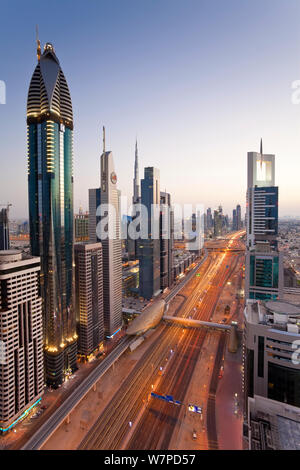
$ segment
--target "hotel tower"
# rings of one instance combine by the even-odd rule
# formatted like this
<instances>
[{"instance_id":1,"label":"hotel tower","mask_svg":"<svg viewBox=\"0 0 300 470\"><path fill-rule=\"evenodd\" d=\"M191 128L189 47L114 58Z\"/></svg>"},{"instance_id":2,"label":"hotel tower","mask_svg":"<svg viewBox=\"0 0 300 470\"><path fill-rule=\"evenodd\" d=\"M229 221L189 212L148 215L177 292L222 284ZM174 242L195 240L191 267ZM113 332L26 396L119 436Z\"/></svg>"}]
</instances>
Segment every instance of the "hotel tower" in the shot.
<instances>
[{"instance_id":1,"label":"hotel tower","mask_svg":"<svg viewBox=\"0 0 300 470\"><path fill-rule=\"evenodd\" d=\"M37 56L38 61L31 80L28 94L27 109L28 172L30 240L32 255L41 257L40 289L43 302L44 340L45 356L45 377L48 384L56 387L64 381L65 377L76 369L77 339L74 306L74 259L73 246L74 242L73 229L73 116L71 99L67 83L52 44L45 43L43 54L38 40Z\"/></svg>"}]
</instances>

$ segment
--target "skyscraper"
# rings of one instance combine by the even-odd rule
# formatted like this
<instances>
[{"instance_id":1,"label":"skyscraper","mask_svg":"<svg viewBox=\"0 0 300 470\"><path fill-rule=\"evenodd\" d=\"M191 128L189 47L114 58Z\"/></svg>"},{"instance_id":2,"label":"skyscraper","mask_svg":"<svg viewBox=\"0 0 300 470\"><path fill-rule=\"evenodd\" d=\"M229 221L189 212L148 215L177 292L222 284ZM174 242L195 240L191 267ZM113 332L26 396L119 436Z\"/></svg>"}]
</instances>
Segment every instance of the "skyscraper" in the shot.
<instances>
[{"instance_id":1,"label":"skyscraper","mask_svg":"<svg viewBox=\"0 0 300 470\"><path fill-rule=\"evenodd\" d=\"M79 243L75 245L75 275L76 297L76 316L78 336L78 354L86 358L96 350L104 339L103 299L103 271L102 248L101 243Z\"/></svg>"},{"instance_id":2,"label":"skyscraper","mask_svg":"<svg viewBox=\"0 0 300 470\"><path fill-rule=\"evenodd\" d=\"M232 225L232 229L233 231L237 230L237 216L236 209L233 209Z\"/></svg>"},{"instance_id":3,"label":"skyscraper","mask_svg":"<svg viewBox=\"0 0 300 470\"><path fill-rule=\"evenodd\" d=\"M105 130L103 127L103 152L101 156L101 203L97 210L96 216L99 216L100 220L97 226L97 238L101 241L103 250L103 287L104 309L104 327L106 336L112 336L122 325L122 255L120 219L120 193L117 188L117 176L115 171L112 152L105 150ZM103 223L103 230L100 229Z\"/></svg>"},{"instance_id":4,"label":"skyscraper","mask_svg":"<svg viewBox=\"0 0 300 470\"><path fill-rule=\"evenodd\" d=\"M238 203L238 205L236 207L237 224L237 230L241 230L242 226L241 208L241 207Z\"/></svg>"},{"instance_id":5,"label":"skyscraper","mask_svg":"<svg viewBox=\"0 0 300 470\"><path fill-rule=\"evenodd\" d=\"M219 237L222 235L223 231L223 218L221 205L218 210L214 210L214 235L215 237Z\"/></svg>"},{"instance_id":6,"label":"skyscraper","mask_svg":"<svg viewBox=\"0 0 300 470\"><path fill-rule=\"evenodd\" d=\"M159 170L153 167L148 167L144 169L144 178L141 182L141 203L147 210L147 215L142 211L141 218L141 223L142 237L146 236L146 238L142 238L138 240L140 275L139 279L140 283L139 288L140 294L143 298L150 299L157 295L160 291L160 236L159 232L160 206L160 181Z\"/></svg>"},{"instance_id":7,"label":"skyscraper","mask_svg":"<svg viewBox=\"0 0 300 470\"><path fill-rule=\"evenodd\" d=\"M207 211L207 228L208 230L212 228L213 228L213 220L211 208L208 208Z\"/></svg>"},{"instance_id":8,"label":"skyscraper","mask_svg":"<svg viewBox=\"0 0 300 470\"><path fill-rule=\"evenodd\" d=\"M245 285L245 298L258 299L262 300L275 299L282 296L283 292L283 268L282 253L278 251L277 246L278 224L278 187L275 186L275 155L263 155L262 142L261 140L260 153L252 152L248 152L248 177L247 200L247 241L246 262Z\"/></svg>"},{"instance_id":9,"label":"skyscraper","mask_svg":"<svg viewBox=\"0 0 300 470\"><path fill-rule=\"evenodd\" d=\"M245 378L245 405L247 405L247 398L258 395L300 407L300 366L299 361L293 359L295 347L292 345L299 344L300 338L300 333L298 324L300 319L300 310L299 306L280 300L259 301L255 300L247 300L244 315L245 326L244 331L244 344L245 356L244 360Z\"/></svg>"},{"instance_id":10,"label":"skyscraper","mask_svg":"<svg viewBox=\"0 0 300 470\"><path fill-rule=\"evenodd\" d=\"M97 239L96 228L99 221L99 217L96 215L97 209L100 205L101 201L101 188L92 188L94 189L89 189L89 221L88 225L89 241L93 243L97 242L98 238Z\"/></svg>"},{"instance_id":11,"label":"skyscraper","mask_svg":"<svg viewBox=\"0 0 300 470\"><path fill-rule=\"evenodd\" d=\"M134 170L133 189L133 204L139 203L140 201L140 191L139 176L139 172L138 153L138 149L137 142L136 140L135 153L135 161Z\"/></svg>"},{"instance_id":12,"label":"skyscraper","mask_svg":"<svg viewBox=\"0 0 300 470\"><path fill-rule=\"evenodd\" d=\"M80 210L79 214L75 214L74 218L75 228L75 240L76 242L85 241L89 240L89 215L88 213L84 213Z\"/></svg>"},{"instance_id":13,"label":"skyscraper","mask_svg":"<svg viewBox=\"0 0 300 470\"><path fill-rule=\"evenodd\" d=\"M137 142L136 140L135 153L134 178L133 181L133 196L132 201L134 206L134 210L132 219L134 220L135 218L139 217L140 213L139 209L139 205L141 201L141 196L139 176L138 150ZM138 251L139 241L138 239L134 240L128 239L130 238L128 233L127 231L128 245L132 247L133 243L134 245L135 257L137 260L139 255ZM140 226L138 223L137 230L138 231L140 230Z\"/></svg>"},{"instance_id":14,"label":"skyscraper","mask_svg":"<svg viewBox=\"0 0 300 470\"><path fill-rule=\"evenodd\" d=\"M31 80L28 94L27 109L29 214L31 254L41 258L41 277L40 284L43 303L46 382L55 387L62 383L65 375L70 373L76 369L77 340L74 304L74 292L73 216L73 117L71 99L67 83L52 44L46 43L42 55L39 40L38 43L38 62Z\"/></svg>"},{"instance_id":15,"label":"skyscraper","mask_svg":"<svg viewBox=\"0 0 300 470\"><path fill-rule=\"evenodd\" d=\"M0 431L7 431L20 417L27 410L39 402L44 390L43 332L42 300L39 294L39 284L40 258L23 254L18 250L0 251L0 353Z\"/></svg>"},{"instance_id":16,"label":"skyscraper","mask_svg":"<svg viewBox=\"0 0 300 470\"><path fill-rule=\"evenodd\" d=\"M173 211L171 207L171 197L169 193L164 192L160 192L160 267L161 287L161 291L173 284L173 254L174 232L174 215Z\"/></svg>"},{"instance_id":17,"label":"skyscraper","mask_svg":"<svg viewBox=\"0 0 300 470\"><path fill-rule=\"evenodd\" d=\"M10 245L9 234L9 224L8 207L0 210L0 250L9 250Z\"/></svg>"}]
</instances>

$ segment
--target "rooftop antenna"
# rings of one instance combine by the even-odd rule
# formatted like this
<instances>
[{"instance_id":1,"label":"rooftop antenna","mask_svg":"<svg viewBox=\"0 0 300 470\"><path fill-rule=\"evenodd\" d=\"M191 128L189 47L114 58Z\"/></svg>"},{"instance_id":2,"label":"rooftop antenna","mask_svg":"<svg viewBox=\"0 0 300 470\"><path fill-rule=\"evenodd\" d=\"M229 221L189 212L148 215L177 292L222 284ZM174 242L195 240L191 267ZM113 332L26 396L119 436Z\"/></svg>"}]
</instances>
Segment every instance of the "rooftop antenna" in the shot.
<instances>
[{"instance_id":1,"label":"rooftop antenna","mask_svg":"<svg viewBox=\"0 0 300 470\"><path fill-rule=\"evenodd\" d=\"M262 139L261 137L260 146L260 157L261 155L260 161L260 165L262 169L263 157L263 146Z\"/></svg>"},{"instance_id":2,"label":"rooftop antenna","mask_svg":"<svg viewBox=\"0 0 300 470\"><path fill-rule=\"evenodd\" d=\"M39 38L38 29L38 25L36 25L36 34L37 50L37 55L38 61L40 61L41 53L41 46Z\"/></svg>"}]
</instances>

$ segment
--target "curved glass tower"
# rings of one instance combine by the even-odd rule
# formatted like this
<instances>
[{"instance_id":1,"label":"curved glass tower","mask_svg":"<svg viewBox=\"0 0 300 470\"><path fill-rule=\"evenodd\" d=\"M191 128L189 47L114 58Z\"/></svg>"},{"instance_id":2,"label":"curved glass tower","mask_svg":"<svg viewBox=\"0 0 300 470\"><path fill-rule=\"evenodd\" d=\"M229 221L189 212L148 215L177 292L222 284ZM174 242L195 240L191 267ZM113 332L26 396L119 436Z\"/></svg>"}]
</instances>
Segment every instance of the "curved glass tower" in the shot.
<instances>
[{"instance_id":1,"label":"curved glass tower","mask_svg":"<svg viewBox=\"0 0 300 470\"><path fill-rule=\"evenodd\" d=\"M27 105L28 176L30 238L32 255L41 256L41 276L40 285L43 302L45 361L46 380L48 384L56 387L63 382L65 376L76 369L77 340L75 315L73 304L74 293L73 216L73 116L71 99L67 83L52 45L47 42L42 55L38 41L38 62L30 83Z\"/></svg>"}]
</instances>

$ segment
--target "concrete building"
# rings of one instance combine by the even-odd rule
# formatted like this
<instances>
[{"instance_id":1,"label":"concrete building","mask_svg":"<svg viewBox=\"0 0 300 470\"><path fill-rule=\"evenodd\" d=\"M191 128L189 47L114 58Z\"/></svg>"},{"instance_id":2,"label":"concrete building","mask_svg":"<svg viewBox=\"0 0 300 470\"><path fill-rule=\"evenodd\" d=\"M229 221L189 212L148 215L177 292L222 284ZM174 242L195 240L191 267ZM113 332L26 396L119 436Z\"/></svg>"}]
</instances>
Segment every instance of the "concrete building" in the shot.
<instances>
[{"instance_id":1,"label":"concrete building","mask_svg":"<svg viewBox=\"0 0 300 470\"><path fill-rule=\"evenodd\" d=\"M103 271L102 248L101 243L79 243L75 245L75 275L76 297L76 316L78 339L78 354L86 359L99 348L104 339L103 293Z\"/></svg>"},{"instance_id":2,"label":"concrete building","mask_svg":"<svg viewBox=\"0 0 300 470\"><path fill-rule=\"evenodd\" d=\"M64 381L65 376L76 370L77 347L76 322L74 304L74 223L73 200L73 119L72 104L68 85L52 44L46 43L42 54L38 41L38 62L33 73L29 88L27 104L28 179L28 194L31 254L41 258L41 293L43 301L44 326L45 330L45 360L46 380L48 384L56 387Z\"/></svg>"},{"instance_id":3,"label":"concrete building","mask_svg":"<svg viewBox=\"0 0 300 470\"><path fill-rule=\"evenodd\" d=\"M284 404L262 397L254 395L254 397L248 399L248 436L249 450L300 450L300 411L298 407L294 407L290 405Z\"/></svg>"},{"instance_id":4,"label":"concrete building","mask_svg":"<svg viewBox=\"0 0 300 470\"><path fill-rule=\"evenodd\" d=\"M147 167L144 171L144 178L141 182L141 204L147 209L147 213L141 213L141 229L147 238L140 238L138 242L140 273L140 284L139 289L141 297L148 299L152 298L159 294L160 290L160 212L160 181L159 170L153 167Z\"/></svg>"},{"instance_id":5,"label":"concrete building","mask_svg":"<svg viewBox=\"0 0 300 470\"><path fill-rule=\"evenodd\" d=\"M246 404L248 398L257 395L294 406L300 407L300 361L299 357L300 331L300 306L283 301L267 301L247 300L244 315L245 322L244 335L244 387Z\"/></svg>"},{"instance_id":6,"label":"concrete building","mask_svg":"<svg viewBox=\"0 0 300 470\"><path fill-rule=\"evenodd\" d=\"M11 250L7 251L0 251L0 379L0 431L4 432L11 428L35 404L39 402L44 390L43 326L42 309L42 300L39 293L40 258L22 254L22 251Z\"/></svg>"}]
</instances>

